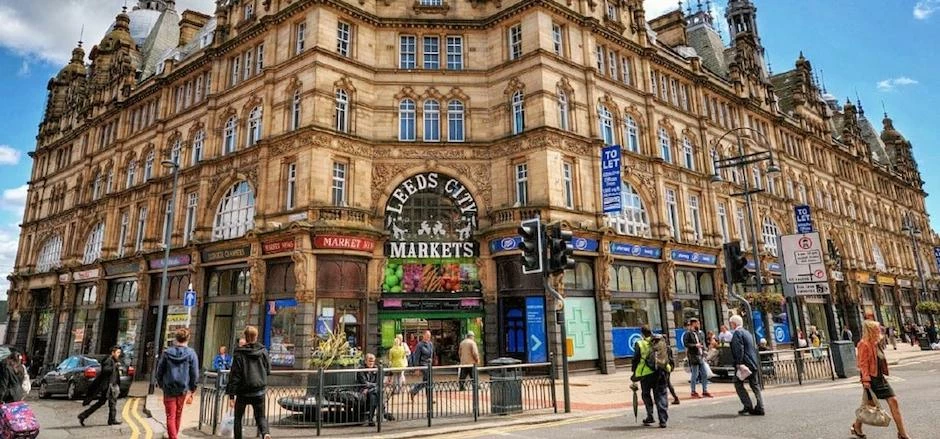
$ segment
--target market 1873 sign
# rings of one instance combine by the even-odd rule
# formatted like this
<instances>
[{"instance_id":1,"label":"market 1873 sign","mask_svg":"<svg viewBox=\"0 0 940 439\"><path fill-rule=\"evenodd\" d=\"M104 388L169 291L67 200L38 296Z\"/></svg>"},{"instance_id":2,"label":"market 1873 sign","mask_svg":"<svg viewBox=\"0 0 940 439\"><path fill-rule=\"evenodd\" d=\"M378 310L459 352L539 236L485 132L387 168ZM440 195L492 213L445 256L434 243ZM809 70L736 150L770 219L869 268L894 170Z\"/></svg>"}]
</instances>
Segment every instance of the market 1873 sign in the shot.
<instances>
[{"instance_id":1,"label":"market 1873 sign","mask_svg":"<svg viewBox=\"0 0 940 439\"><path fill-rule=\"evenodd\" d=\"M467 187L457 179L435 172L428 172L412 176L405 180L392 192L385 209L385 226L392 236L385 246L385 255L394 258L468 258L477 256L480 252L477 243L471 239L477 227L478 206Z\"/></svg>"},{"instance_id":2,"label":"market 1873 sign","mask_svg":"<svg viewBox=\"0 0 940 439\"><path fill-rule=\"evenodd\" d=\"M428 172L410 176L393 190L385 209L385 226L390 235L383 251L388 258L382 281L382 291L387 293L480 292L480 285L478 273L474 258L479 255L479 244L472 238L477 227L478 206L468 188L456 178L434 172Z\"/></svg>"}]
</instances>

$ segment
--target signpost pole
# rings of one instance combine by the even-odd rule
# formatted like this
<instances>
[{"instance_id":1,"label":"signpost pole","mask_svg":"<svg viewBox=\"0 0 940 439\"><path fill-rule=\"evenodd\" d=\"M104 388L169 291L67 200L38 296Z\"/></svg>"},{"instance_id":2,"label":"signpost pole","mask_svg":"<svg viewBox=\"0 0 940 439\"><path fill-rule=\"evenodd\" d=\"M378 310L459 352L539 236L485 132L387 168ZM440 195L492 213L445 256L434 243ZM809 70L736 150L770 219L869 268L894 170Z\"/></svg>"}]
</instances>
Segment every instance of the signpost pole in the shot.
<instances>
[{"instance_id":1,"label":"signpost pole","mask_svg":"<svg viewBox=\"0 0 940 439\"><path fill-rule=\"evenodd\" d=\"M543 280L546 290L550 292L556 300L556 321L560 328L562 363L563 396L564 404L564 413L570 413L571 411L568 365L568 359L567 334L564 307L564 297L556 290L552 286L548 275L543 275Z\"/></svg>"},{"instance_id":2,"label":"signpost pole","mask_svg":"<svg viewBox=\"0 0 940 439\"><path fill-rule=\"evenodd\" d=\"M168 271L171 242L172 230L171 226L174 215L179 166L176 162L168 160L163 160L162 165L170 168L173 176L171 194L166 220L167 224L165 231L163 243L164 245L164 254L161 281L160 300L158 306L153 348L152 352L153 358L150 373L150 382L148 388L148 394L154 394L156 385L156 376L157 362L161 349L161 337L163 328L164 312L164 307L167 300L168 288Z\"/></svg>"}]
</instances>

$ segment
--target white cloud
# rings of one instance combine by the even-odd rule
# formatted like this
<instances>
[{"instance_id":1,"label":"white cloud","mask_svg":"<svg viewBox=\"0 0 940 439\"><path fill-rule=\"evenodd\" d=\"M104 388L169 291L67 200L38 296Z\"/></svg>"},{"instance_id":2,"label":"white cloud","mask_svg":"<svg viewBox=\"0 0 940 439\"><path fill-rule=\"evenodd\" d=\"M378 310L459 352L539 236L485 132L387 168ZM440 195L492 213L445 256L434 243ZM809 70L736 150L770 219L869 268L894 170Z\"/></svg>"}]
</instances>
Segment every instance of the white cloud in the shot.
<instances>
[{"instance_id":1,"label":"white cloud","mask_svg":"<svg viewBox=\"0 0 940 439\"><path fill-rule=\"evenodd\" d=\"M647 21L651 20L660 16L668 12L674 11L678 8L678 4L676 0L645 0L643 5Z\"/></svg>"},{"instance_id":2,"label":"white cloud","mask_svg":"<svg viewBox=\"0 0 940 439\"><path fill-rule=\"evenodd\" d=\"M879 81L878 81L876 85L878 90L884 92L889 92L894 90L900 86L904 86L915 85L919 83L918 81L905 76L901 76L896 78L891 78Z\"/></svg>"},{"instance_id":3,"label":"white cloud","mask_svg":"<svg viewBox=\"0 0 940 439\"><path fill-rule=\"evenodd\" d=\"M13 271L18 246L19 234L19 227L16 225L0 225L0 299L5 299L9 288L9 281L5 277Z\"/></svg>"},{"instance_id":4,"label":"white cloud","mask_svg":"<svg viewBox=\"0 0 940 439\"><path fill-rule=\"evenodd\" d=\"M21 152L8 145L0 145L0 165L14 165L18 164L21 156Z\"/></svg>"},{"instance_id":5,"label":"white cloud","mask_svg":"<svg viewBox=\"0 0 940 439\"><path fill-rule=\"evenodd\" d=\"M926 20L937 11L940 7L940 0L921 0L916 3L913 10L913 15L915 19L920 20Z\"/></svg>"},{"instance_id":6,"label":"white cloud","mask_svg":"<svg viewBox=\"0 0 940 439\"><path fill-rule=\"evenodd\" d=\"M20 69L17 72L17 76L20 77L27 77L31 74L30 64L28 60L24 59L22 62Z\"/></svg>"},{"instance_id":7,"label":"white cloud","mask_svg":"<svg viewBox=\"0 0 940 439\"><path fill-rule=\"evenodd\" d=\"M63 65L69 61L71 51L79 38L82 25L85 29L84 39L87 49L100 41L120 10L120 2L113 0L0 0L0 46L7 48L27 58L50 62L56 65ZM177 11L189 9L211 14L215 11L214 0L177 0ZM128 1L128 5L135 5L135 1Z\"/></svg>"},{"instance_id":8,"label":"white cloud","mask_svg":"<svg viewBox=\"0 0 940 439\"><path fill-rule=\"evenodd\" d=\"M25 184L15 188L3 190L2 195L0 195L0 209L18 213L22 217L27 197L28 185Z\"/></svg>"}]
</instances>

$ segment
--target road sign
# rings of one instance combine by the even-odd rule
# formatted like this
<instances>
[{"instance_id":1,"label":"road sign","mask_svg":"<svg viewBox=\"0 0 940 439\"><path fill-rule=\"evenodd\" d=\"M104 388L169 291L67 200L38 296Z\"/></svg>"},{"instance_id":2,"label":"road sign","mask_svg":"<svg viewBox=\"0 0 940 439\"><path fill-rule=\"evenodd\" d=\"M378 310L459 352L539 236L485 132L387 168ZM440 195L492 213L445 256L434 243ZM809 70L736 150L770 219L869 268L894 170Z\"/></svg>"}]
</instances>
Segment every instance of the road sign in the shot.
<instances>
[{"instance_id":1,"label":"road sign","mask_svg":"<svg viewBox=\"0 0 940 439\"><path fill-rule=\"evenodd\" d=\"M621 174L622 162L621 149L620 145L609 145L602 148L601 155L601 182L603 213L617 213L621 211Z\"/></svg>"},{"instance_id":2,"label":"road sign","mask_svg":"<svg viewBox=\"0 0 940 439\"><path fill-rule=\"evenodd\" d=\"M810 206L805 205L794 206L795 220L797 233L804 234L813 232L811 212Z\"/></svg>"},{"instance_id":3,"label":"road sign","mask_svg":"<svg viewBox=\"0 0 940 439\"><path fill-rule=\"evenodd\" d=\"M780 246L786 275L785 282L793 284L806 283L823 283L828 282L828 274L824 263L822 248L818 231L804 234L784 235L780 237Z\"/></svg>"},{"instance_id":4,"label":"road sign","mask_svg":"<svg viewBox=\"0 0 940 439\"><path fill-rule=\"evenodd\" d=\"M545 301L543 297L536 296L526 297L526 326L529 337L528 344L528 362L533 363L544 362L548 360L546 341L547 343L546 331L544 323L545 309Z\"/></svg>"},{"instance_id":5,"label":"road sign","mask_svg":"<svg viewBox=\"0 0 940 439\"><path fill-rule=\"evenodd\" d=\"M189 289L184 292L183 305L187 308L192 308L196 306L196 293L193 289Z\"/></svg>"},{"instance_id":6,"label":"road sign","mask_svg":"<svg viewBox=\"0 0 940 439\"><path fill-rule=\"evenodd\" d=\"M828 295L830 292L829 287L827 283L819 282L821 283L807 283L793 284L795 295L799 296L808 295Z\"/></svg>"}]
</instances>

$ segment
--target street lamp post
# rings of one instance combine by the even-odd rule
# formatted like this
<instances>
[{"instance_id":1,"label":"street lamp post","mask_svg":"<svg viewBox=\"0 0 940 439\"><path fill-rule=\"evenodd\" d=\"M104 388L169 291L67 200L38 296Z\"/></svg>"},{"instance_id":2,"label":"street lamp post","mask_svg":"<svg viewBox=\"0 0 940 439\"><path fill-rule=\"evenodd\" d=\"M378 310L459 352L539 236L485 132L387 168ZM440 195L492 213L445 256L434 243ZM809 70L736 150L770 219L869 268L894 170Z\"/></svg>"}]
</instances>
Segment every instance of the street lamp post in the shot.
<instances>
[{"instance_id":1,"label":"street lamp post","mask_svg":"<svg viewBox=\"0 0 940 439\"><path fill-rule=\"evenodd\" d=\"M160 163L165 167L170 169L173 177L172 182L171 193L167 215L165 219L166 223L163 240L164 246L164 253L161 282L161 290L153 343L153 356L148 394L153 394L155 390L157 362L159 357L161 342L161 337L163 333L164 306L167 300L168 290L168 271L171 242L172 228L172 223L175 212L175 204L178 179L179 166L177 162L173 160L164 160Z\"/></svg>"},{"instance_id":2,"label":"street lamp post","mask_svg":"<svg viewBox=\"0 0 940 439\"><path fill-rule=\"evenodd\" d=\"M904 215L902 222L902 231L908 233L910 237L914 254L914 260L922 290L921 293L921 300L923 301L927 299L928 291L925 276L921 262L918 243L916 237L922 233L921 231L914 222L909 213ZM935 324L934 316L929 314L931 326Z\"/></svg>"}]
</instances>

